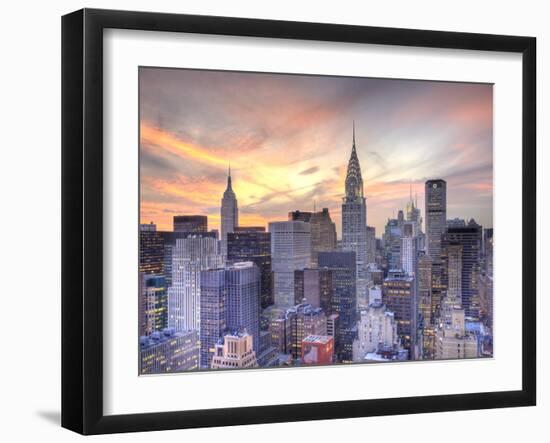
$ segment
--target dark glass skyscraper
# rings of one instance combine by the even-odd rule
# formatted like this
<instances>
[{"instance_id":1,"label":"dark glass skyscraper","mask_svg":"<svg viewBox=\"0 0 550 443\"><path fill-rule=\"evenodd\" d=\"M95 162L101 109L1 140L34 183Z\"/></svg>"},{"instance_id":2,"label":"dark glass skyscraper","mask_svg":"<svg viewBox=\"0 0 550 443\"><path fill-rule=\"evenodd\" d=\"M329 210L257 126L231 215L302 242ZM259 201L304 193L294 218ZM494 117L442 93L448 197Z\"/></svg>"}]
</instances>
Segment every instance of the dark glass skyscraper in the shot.
<instances>
[{"instance_id":1,"label":"dark glass skyscraper","mask_svg":"<svg viewBox=\"0 0 550 443\"><path fill-rule=\"evenodd\" d=\"M336 249L336 243L337 239L335 223L332 222L328 208L323 208L322 211L318 211L313 213L310 220L311 230L312 256L312 266L317 266L318 262L318 253L322 251L332 251Z\"/></svg>"},{"instance_id":2,"label":"dark glass skyscraper","mask_svg":"<svg viewBox=\"0 0 550 443\"><path fill-rule=\"evenodd\" d=\"M333 291L332 284L332 270L320 268L318 269L311 269L295 270L295 304L308 303L314 308L321 308L329 316L332 312L332 295Z\"/></svg>"},{"instance_id":3,"label":"dark glass skyscraper","mask_svg":"<svg viewBox=\"0 0 550 443\"><path fill-rule=\"evenodd\" d=\"M462 307L465 311L465 316L478 320L480 307L478 284L478 276L480 271L482 235L482 227L475 222L472 218L465 227L449 227L446 232L442 237L442 245L444 248L451 245L462 245L462 251L461 280Z\"/></svg>"},{"instance_id":4,"label":"dark glass skyscraper","mask_svg":"<svg viewBox=\"0 0 550 443\"><path fill-rule=\"evenodd\" d=\"M201 233L207 232L207 216L201 215L178 215L173 217L173 231L176 232Z\"/></svg>"},{"instance_id":5,"label":"dark glass skyscraper","mask_svg":"<svg viewBox=\"0 0 550 443\"><path fill-rule=\"evenodd\" d=\"M257 230L246 231L245 228L239 228L237 232L227 233L227 262L232 263L250 261L256 264L260 272L260 302L261 308L266 308L274 303L272 290L271 249L271 233Z\"/></svg>"},{"instance_id":6,"label":"dark glass skyscraper","mask_svg":"<svg viewBox=\"0 0 550 443\"><path fill-rule=\"evenodd\" d=\"M383 295L382 299L387 308L394 313L397 324L397 333L400 337L402 346L409 351L411 360L415 358L416 322L417 308L415 298L414 278L403 272L390 272L383 284Z\"/></svg>"},{"instance_id":7,"label":"dark glass skyscraper","mask_svg":"<svg viewBox=\"0 0 550 443\"><path fill-rule=\"evenodd\" d=\"M441 261L441 235L445 232L446 224L446 183L443 179L426 180L425 187L425 205L426 227L426 237L427 241L426 250L428 255L436 262Z\"/></svg>"},{"instance_id":8,"label":"dark glass skyscraper","mask_svg":"<svg viewBox=\"0 0 550 443\"><path fill-rule=\"evenodd\" d=\"M146 274L162 274L164 271L164 244L162 236L156 229L156 225L152 224L140 224L139 243L139 272Z\"/></svg>"},{"instance_id":9,"label":"dark glass skyscraper","mask_svg":"<svg viewBox=\"0 0 550 443\"><path fill-rule=\"evenodd\" d=\"M332 277L332 312L339 315L339 319L336 334L336 351L339 361L352 361L353 355L353 341L356 335L357 302L356 283L356 269L355 252L351 251L335 251L331 252L319 252L319 268L325 268L331 271Z\"/></svg>"}]
</instances>

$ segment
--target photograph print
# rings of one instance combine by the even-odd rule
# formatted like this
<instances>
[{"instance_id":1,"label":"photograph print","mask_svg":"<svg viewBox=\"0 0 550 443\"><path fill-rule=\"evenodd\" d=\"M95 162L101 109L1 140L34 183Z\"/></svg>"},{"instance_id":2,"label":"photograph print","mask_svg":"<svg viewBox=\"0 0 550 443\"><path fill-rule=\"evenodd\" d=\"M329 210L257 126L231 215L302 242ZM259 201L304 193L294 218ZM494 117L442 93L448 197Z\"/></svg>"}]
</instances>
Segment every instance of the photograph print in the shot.
<instances>
[{"instance_id":1,"label":"photograph print","mask_svg":"<svg viewBox=\"0 0 550 443\"><path fill-rule=\"evenodd\" d=\"M217 370L307 367L329 365L486 358L493 358L493 84L481 83L139 67L139 148L140 170L138 336L140 375Z\"/></svg>"}]
</instances>

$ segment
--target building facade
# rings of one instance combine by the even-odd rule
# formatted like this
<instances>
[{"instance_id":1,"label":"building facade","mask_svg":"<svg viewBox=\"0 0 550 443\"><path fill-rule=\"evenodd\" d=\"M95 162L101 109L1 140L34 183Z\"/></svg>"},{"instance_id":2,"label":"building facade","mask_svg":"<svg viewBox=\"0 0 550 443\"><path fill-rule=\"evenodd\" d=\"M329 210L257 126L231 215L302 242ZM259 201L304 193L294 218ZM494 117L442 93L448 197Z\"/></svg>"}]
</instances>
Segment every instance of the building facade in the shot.
<instances>
[{"instance_id":1,"label":"building facade","mask_svg":"<svg viewBox=\"0 0 550 443\"><path fill-rule=\"evenodd\" d=\"M335 223L332 222L328 208L323 208L322 211L313 212L310 219L311 237L312 255L311 259L313 268L318 265L318 253L322 251L331 251L336 249L336 242L337 240Z\"/></svg>"},{"instance_id":2,"label":"building facade","mask_svg":"<svg viewBox=\"0 0 550 443\"><path fill-rule=\"evenodd\" d=\"M332 273L329 269L316 268L312 269L295 270L295 304L308 303L314 308L321 308L328 316L332 311Z\"/></svg>"},{"instance_id":3,"label":"building facade","mask_svg":"<svg viewBox=\"0 0 550 443\"><path fill-rule=\"evenodd\" d=\"M294 306L294 271L304 269L310 267L311 261L311 236L310 223L301 221L285 221L283 222L273 222L269 223L269 231L271 235L271 254L272 260L273 282L274 301L277 306L289 308Z\"/></svg>"},{"instance_id":4,"label":"building facade","mask_svg":"<svg viewBox=\"0 0 550 443\"><path fill-rule=\"evenodd\" d=\"M428 255L435 261L440 261L441 255L441 238L445 231L446 226L447 208L446 183L443 179L426 180L425 187L425 206L426 228L426 250Z\"/></svg>"},{"instance_id":5,"label":"building facade","mask_svg":"<svg viewBox=\"0 0 550 443\"><path fill-rule=\"evenodd\" d=\"M233 335L224 335L222 343L215 344L215 349L211 364L211 369L235 369L254 368L259 366L257 360L256 354L253 348L253 337L247 333L240 333Z\"/></svg>"},{"instance_id":6,"label":"building facade","mask_svg":"<svg viewBox=\"0 0 550 443\"><path fill-rule=\"evenodd\" d=\"M148 336L156 331L160 331L168 327L168 296L164 276L155 274L146 274L140 273L140 296L138 309L139 317L139 336Z\"/></svg>"},{"instance_id":7,"label":"building facade","mask_svg":"<svg viewBox=\"0 0 550 443\"><path fill-rule=\"evenodd\" d=\"M252 261L251 262L237 263L225 268L205 270L200 273L200 314L201 318L200 337L201 350L200 359L200 365L204 368L209 368L216 349L215 345L227 334L248 333L252 338L252 344L254 351L258 353L260 339L259 316L260 273L258 268Z\"/></svg>"},{"instance_id":8,"label":"building facade","mask_svg":"<svg viewBox=\"0 0 550 443\"><path fill-rule=\"evenodd\" d=\"M358 323L358 336L353 345L353 361L358 362L363 361L368 353L376 352L380 348L387 348L397 346L399 343L397 332L397 324L395 320L394 313L390 311L381 303L371 304L367 309L362 311Z\"/></svg>"},{"instance_id":9,"label":"building facade","mask_svg":"<svg viewBox=\"0 0 550 443\"><path fill-rule=\"evenodd\" d=\"M198 234L176 239L176 244L172 251L172 285L168 290L168 304L169 326L177 331L182 330L199 330L200 326L200 275L201 271L220 267L223 263L217 240L211 237L206 237Z\"/></svg>"},{"instance_id":10,"label":"building facade","mask_svg":"<svg viewBox=\"0 0 550 443\"><path fill-rule=\"evenodd\" d=\"M168 328L161 331L153 332L150 336L140 338L140 375L189 371L199 369L199 356L198 331L175 331L172 329Z\"/></svg>"},{"instance_id":11,"label":"building facade","mask_svg":"<svg viewBox=\"0 0 550 443\"><path fill-rule=\"evenodd\" d=\"M303 339L310 335L327 335L327 317L321 308L314 308L310 305L306 303L302 303L292 308L287 311L286 317L290 323L291 331L291 351L293 358L299 358L301 355L301 348Z\"/></svg>"},{"instance_id":12,"label":"building facade","mask_svg":"<svg viewBox=\"0 0 550 443\"><path fill-rule=\"evenodd\" d=\"M262 309L266 308L274 303L272 288L272 269L271 246L271 233L255 229L247 230L245 228L240 228L234 232L227 234L227 263L233 263L250 261L256 264L260 272L260 305Z\"/></svg>"},{"instance_id":13,"label":"building facade","mask_svg":"<svg viewBox=\"0 0 550 443\"><path fill-rule=\"evenodd\" d=\"M416 331L416 310L414 278L401 271L390 271L383 285L383 302L389 310L393 312L397 323L397 332L402 345L405 349L409 351L411 358L415 359Z\"/></svg>"},{"instance_id":14,"label":"building facade","mask_svg":"<svg viewBox=\"0 0 550 443\"><path fill-rule=\"evenodd\" d=\"M164 244L162 236L157 230L155 224L152 223L148 224L140 224L139 241L139 272L145 274L163 274L164 270Z\"/></svg>"},{"instance_id":15,"label":"building facade","mask_svg":"<svg viewBox=\"0 0 550 443\"><path fill-rule=\"evenodd\" d=\"M479 293L477 285L481 264L482 227L475 222L472 218L465 227L449 227L442 238L443 246L458 245L462 245L461 282L461 304L465 311L465 315L474 320L479 320L480 312L480 306Z\"/></svg>"},{"instance_id":16,"label":"building facade","mask_svg":"<svg viewBox=\"0 0 550 443\"><path fill-rule=\"evenodd\" d=\"M178 215L173 217L173 232L199 233L205 233L208 231L207 216L201 215Z\"/></svg>"},{"instance_id":17,"label":"building facade","mask_svg":"<svg viewBox=\"0 0 550 443\"><path fill-rule=\"evenodd\" d=\"M319 267L329 269L332 273L332 313L338 315L338 319L335 334L336 338L335 347L338 361L348 362L352 361L353 343L357 333L356 324L357 313L356 268L355 253L352 251L336 251L332 252L319 252Z\"/></svg>"}]
</instances>

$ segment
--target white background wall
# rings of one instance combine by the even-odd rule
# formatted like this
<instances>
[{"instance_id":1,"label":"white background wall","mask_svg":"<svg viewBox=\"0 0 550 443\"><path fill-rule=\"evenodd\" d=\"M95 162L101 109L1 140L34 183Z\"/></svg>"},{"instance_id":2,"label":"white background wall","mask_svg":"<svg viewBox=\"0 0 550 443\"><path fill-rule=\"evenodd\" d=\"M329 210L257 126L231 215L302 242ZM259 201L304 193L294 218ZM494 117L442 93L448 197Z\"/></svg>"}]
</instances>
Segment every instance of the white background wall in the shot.
<instances>
[{"instance_id":1,"label":"white background wall","mask_svg":"<svg viewBox=\"0 0 550 443\"><path fill-rule=\"evenodd\" d=\"M545 2L528 0L479 2L466 0L455 2L394 0L386 2L321 1L309 2L296 0L172 2L164 0L149 2L143 0L19 2L11 0L2 5L0 85L0 260L0 319L2 344L0 354L0 438L5 441L70 441L83 438L59 427L60 401L60 55L60 15L84 7L126 9L342 23L536 36L538 40L538 145L540 155L550 116L550 94L541 80L550 75L550 30ZM446 443L489 440L496 441L541 439L548 435L547 422L550 411L550 389L544 373L548 374L548 344L550 328L539 314L539 407L527 408L267 425L200 430L174 431L97 437L95 441L113 440L145 442L161 439L165 441L278 441L291 438L299 440L336 441L346 438L393 441L405 437L410 443L443 438ZM550 174L550 166L547 155L539 160L539 222L549 216L549 180L542 180L542 167ZM550 248L549 236L539 230L539 276L549 261L540 252L543 247ZM550 307L544 296L550 285L539 278L539 313ZM544 207L540 195L547 195Z\"/></svg>"}]
</instances>

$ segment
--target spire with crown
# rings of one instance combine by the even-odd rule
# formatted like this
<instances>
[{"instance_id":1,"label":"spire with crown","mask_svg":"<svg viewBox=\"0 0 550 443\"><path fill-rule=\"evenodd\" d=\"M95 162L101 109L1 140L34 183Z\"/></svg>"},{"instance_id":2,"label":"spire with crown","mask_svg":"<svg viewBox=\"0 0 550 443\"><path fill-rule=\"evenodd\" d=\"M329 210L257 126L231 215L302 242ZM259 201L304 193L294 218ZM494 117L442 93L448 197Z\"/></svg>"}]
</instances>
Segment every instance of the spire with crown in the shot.
<instances>
[{"instance_id":1,"label":"spire with crown","mask_svg":"<svg viewBox=\"0 0 550 443\"><path fill-rule=\"evenodd\" d=\"M352 152L348 164L345 185L345 194L347 200L354 200L358 198L363 198L363 183L359 161L356 150L355 137L355 122L353 122L353 135Z\"/></svg>"}]
</instances>

